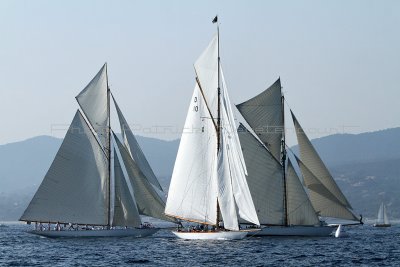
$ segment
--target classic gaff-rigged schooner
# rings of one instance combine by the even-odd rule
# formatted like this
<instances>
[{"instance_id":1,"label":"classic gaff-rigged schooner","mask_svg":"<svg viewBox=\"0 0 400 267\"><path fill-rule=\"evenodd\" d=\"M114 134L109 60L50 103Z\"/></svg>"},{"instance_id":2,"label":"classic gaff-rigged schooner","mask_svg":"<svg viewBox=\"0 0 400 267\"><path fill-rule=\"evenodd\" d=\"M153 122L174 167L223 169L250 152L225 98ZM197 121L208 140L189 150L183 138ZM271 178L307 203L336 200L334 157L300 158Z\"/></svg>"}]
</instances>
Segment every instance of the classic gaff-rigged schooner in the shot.
<instances>
[{"instance_id":1,"label":"classic gaff-rigged schooner","mask_svg":"<svg viewBox=\"0 0 400 267\"><path fill-rule=\"evenodd\" d=\"M390 227L391 225L391 224L388 218L387 214L386 207L383 202L382 202L379 209L378 213L378 217L376 223L372 226L377 227Z\"/></svg>"},{"instance_id":2,"label":"classic gaff-rigged schooner","mask_svg":"<svg viewBox=\"0 0 400 267\"><path fill-rule=\"evenodd\" d=\"M273 85L258 95L238 105L237 108L252 130L252 133L241 123L238 129L239 136L248 172L247 180L260 223L264 226L256 235L307 236L329 236L334 229L326 225L319 216L339 218L349 220L358 220L351 210L351 206L335 182L296 119L293 114L293 118L300 150L300 159L296 157L304 178L305 189L295 170L291 161L287 156L285 139L284 98L282 94L280 78Z\"/></svg>"},{"instance_id":3,"label":"classic gaff-rigged schooner","mask_svg":"<svg viewBox=\"0 0 400 267\"><path fill-rule=\"evenodd\" d=\"M206 49L195 63L196 83L190 104L173 172L165 210L165 214L174 218L206 225L203 231L174 231L173 233L180 238L187 239L243 239L248 232L239 230L239 217L251 223L258 225L258 219L246 181L246 168L239 141L227 89L220 62L219 51L219 29Z\"/></svg>"},{"instance_id":4,"label":"classic gaff-rigged schooner","mask_svg":"<svg viewBox=\"0 0 400 267\"><path fill-rule=\"evenodd\" d=\"M156 190L162 189L117 104L113 97L121 128L123 142L112 132L110 122L110 105L111 93L108 85L107 68L106 63L97 74L76 98L82 111L77 111L59 150L45 177L27 208L20 219L29 223L34 222L36 226L32 233L50 237L125 236L145 237L153 234L159 229L142 227L140 215L145 215L165 220L172 220L163 214L165 203Z\"/></svg>"}]
</instances>

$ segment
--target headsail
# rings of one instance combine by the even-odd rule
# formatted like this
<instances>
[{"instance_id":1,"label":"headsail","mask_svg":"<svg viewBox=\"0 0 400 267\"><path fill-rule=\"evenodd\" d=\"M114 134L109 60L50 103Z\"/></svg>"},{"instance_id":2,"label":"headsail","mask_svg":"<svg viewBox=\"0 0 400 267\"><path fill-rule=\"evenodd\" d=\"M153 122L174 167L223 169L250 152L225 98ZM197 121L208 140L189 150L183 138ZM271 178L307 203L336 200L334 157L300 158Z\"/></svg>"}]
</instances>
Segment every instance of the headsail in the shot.
<instances>
[{"instance_id":1,"label":"headsail","mask_svg":"<svg viewBox=\"0 0 400 267\"><path fill-rule=\"evenodd\" d=\"M108 90L107 79L107 67L105 63L104 65L94 78L90 82L76 97L76 99L83 111L90 124L96 132L103 146L108 149L109 139L108 141L109 136L108 132L109 128L109 116L108 112L109 104Z\"/></svg>"},{"instance_id":2,"label":"headsail","mask_svg":"<svg viewBox=\"0 0 400 267\"><path fill-rule=\"evenodd\" d=\"M344 206L350 209L352 209L350 204L339 188L331 175L306 135L303 129L292 112L291 112L294 124L300 152L300 158L302 162L311 172L340 202Z\"/></svg>"},{"instance_id":3,"label":"headsail","mask_svg":"<svg viewBox=\"0 0 400 267\"><path fill-rule=\"evenodd\" d=\"M113 100L116 108L120 124L123 141L126 148L144 175L149 181L153 185L160 190L163 191L161 186L145 156L134 135L130 128L121 111L113 95Z\"/></svg>"},{"instance_id":4,"label":"headsail","mask_svg":"<svg viewBox=\"0 0 400 267\"><path fill-rule=\"evenodd\" d=\"M136 227L140 225L141 221L137 207L133 196L130 191L121 166L120 162L114 148L114 166L115 196L113 226L127 226Z\"/></svg>"},{"instance_id":5,"label":"headsail","mask_svg":"<svg viewBox=\"0 0 400 267\"><path fill-rule=\"evenodd\" d=\"M386 210L386 205L385 207L384 203L381 203L378 214L378 216L376 224L388 224L386 225L390 224L390 222L388 218Z\"/></svg>"},{"instance_id":6,"label":"headsail","mask_svg":"<svg viewBox=\"0 0 400 267\"><path fill-rule=\"evenodd\" d=\"M248 131L243 124L239 125L238 132L248 173L247 177L247 181L258 217L261 224L282 225L284 216L283 197L283 181L282 166L257 138Z\"/></svg>"},{"instance_id":7,"label":"headsail","mask_svg":"<svg viewBox=\"0 0 400 267\"><path fill-rule=\"evenodd\" d=\"M288 216L290 226L291 225L315 225L319 224L319 220L317 215L307 195L301 182L294 169L290 159L288 160L286 177L287 185Z\"/></svg>"},{"instance_id":8,"label":"headsail","mask_svg":"<svg viewBox=\"0 0 400 267\"><path fill-rule=\"evenodd\" d=\"M221 135L220 150L218 155L219 159L218 174L218 178L219 192L225 191L225 203L221 198L221 193L218 197L225 228L234 230L238 230L238 217L255 224L259 226L259 221L257 215L248 185L246 179L247 171L240 143L237 133L233 114L223 73L221 68L222 87L221 100ZM223 206L230 207L230 212L225 212L226 215L224 216ZM238 214L237 216L235 206L237 206Z\"/></svg>"},{"instance_id":9,"label":"headsail","mask_svg":"<svg viewBox=\"0 0 400 267\"><path fill-rule=\"evenodd\" d=\"M80 112L77 111L60 148L44 179L29 205L20 219L24 221L54 222L87 224L108 225L108 186L107 159L103 151Z\"/></svg>"},{"instance_id":10,"label":"headsail","mask_svg":"<svg viewBox=\"0 0 400 267\"><path fill-rule=\"evenodd\" d=\"M165 202L164 202L147 179L143 174L137 164L133 160L128 151L114 133L114 138L116 142L128 175L130 182L132 186L138 210L140 215L145 215L164 220L174 221L164 215Z\"/></svg>"},{"instance_id":11,"label":"headsail","mask_svg":"<svg viewBox=\"0 0 400 267\"><path fill-rule=\"evenodd\" d=\"M217 221L217 187L216 177L217 171L217 141L215 127L207 108L203 97L197 84L196 84L190 104L180 143L178 152L171 180L165 211L166 214L179 218L216 225Z\"/></svg>"},{"instance_id":12,"label":"headsail","mask_svg":"<svg viewBox=\"0 0 400 267\"><path fill-rule=\"evenodd\" d=\"M350 220L358 220L358 219L349 208L342 204L340 200L313 174L303 162L296 157L298 163L300 167L301 171L303 175L305 185L309 190L310 199L313 206L318 215L328 217L338 218Z\"/></svg>"},{"instance_id":13,"label":"headsail","mask_svg":"<svg viewBox=\"0 0 400 267\"><path fill-rule=\"evenodd\" d=\"M244 118L260 139L271 152L274 157L280 162L281 156L281 144L282 136L284 133L283 109L282 102L281 87L280 78L276 82L267 89L258 95L236 106Z\"/></svg>"}]
</instances>

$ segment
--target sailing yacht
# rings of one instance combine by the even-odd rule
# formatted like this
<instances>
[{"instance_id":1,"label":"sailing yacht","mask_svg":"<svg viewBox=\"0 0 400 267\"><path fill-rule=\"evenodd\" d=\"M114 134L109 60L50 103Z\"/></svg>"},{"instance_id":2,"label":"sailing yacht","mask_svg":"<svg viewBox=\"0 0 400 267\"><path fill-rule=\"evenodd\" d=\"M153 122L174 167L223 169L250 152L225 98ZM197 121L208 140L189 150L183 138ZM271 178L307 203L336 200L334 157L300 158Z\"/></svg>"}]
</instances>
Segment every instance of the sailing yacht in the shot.
<instances>
[{"instance_id":1,"label":"sailing yacht","mask_svg":"<svg viewBox=\"0 0 400 267\"><path fill-rule=\"evenodd\" d=\"M390 227L391 225L391 224L388 218L387 214L386 207L383 202L382 202L379 209L378 213L378 217L376 223L372 226L377 227Z\"/></svg>"},{"instance_id":2,"label":"sailing yacht","mask_svg":"<svg viewBox=\"0 0 400 267\"><path fill-rule=\"evenodd\" d=\"M281 82L279 78L274 84L258 95L238 105L237 108L251 129L246 128L245 124L240 124L238 131L244 157L248 172L247 181L262 228L256 235L299 236L328 236L335 230L326 224L322 216L349 220L352 222L360 220L353 214L351 206L339 188L322 161L292 112L294 123L300 151L300 157L293 155L299 166L304 179L305 187L296 172L292 160L287 155L287 148L285 138L285 126L284 97L281 90Z\"/></svg>"},{"instance_id":3,"label":"sailing yacht","mask_svg":"<svg viewBox=\"0 0 400 267\"><path fill-rule=\"evenodd\" d=\"M217 33L212 39L208 46L195 63L196 82L189 108L173 172L166 205L165 214L174 218L189 222L197 223L201 225L198 230L184 230L172 231L177 237L185 239L243 239L249 231L239 229L239 218L253 224L260 225L246 180L246 168L237 133L231 105L220 61L219 50L219 27L217 27Z\"/></svg>"},{"instance_id":4,"label":"sailing yacht","mask_svg":"<svg viewBox=\"0 0 400 267\"><path fill-rule=\"evenodd\" d=\"M162 188L152 170L113 96L108 85L107 65L106 64L79 94L76 99L81 109L77 111L62 143L48 171L33 198L20 219L30 224L35 222L35 229L31 233L49 237L97 237L122 236L145 237L153 234L158 230L143 223L140 215L145 215L164 220L173 221L163 214L165 202L159 195ZM118 116L122 133L122 142L111 129L110 116L110 100L112 96Z\"/></svg>"}]
</instances>

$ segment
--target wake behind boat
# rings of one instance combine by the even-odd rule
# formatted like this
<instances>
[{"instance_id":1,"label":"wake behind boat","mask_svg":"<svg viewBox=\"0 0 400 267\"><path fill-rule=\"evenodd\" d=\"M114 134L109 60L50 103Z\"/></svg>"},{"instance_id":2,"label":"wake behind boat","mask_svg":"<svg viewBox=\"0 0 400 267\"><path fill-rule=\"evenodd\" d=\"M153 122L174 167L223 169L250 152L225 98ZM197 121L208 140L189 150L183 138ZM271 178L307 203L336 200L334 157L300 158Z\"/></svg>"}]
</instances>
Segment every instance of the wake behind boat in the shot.
<instances>
[{"instance_id":1,"label":"wake behind boat","mask_svg":"<svg viewBox=\"0 0 400 267\"><path fill-rule=\"evenodd\" d=\"M258 219L245 177L246 169L237 133L232 110L225 81L220 63L219 50L219 29L217 26L217 33L201 56L194 64L196 75L196 83L184 127L185 131L182 135L169 190L165 211L168 216L182 220L196 223L212 228L202 231L173 231L177 237L185 239L212 239L221 240L242 239L247 235L247 231L239 230L239 217L258 226ZM213 22L218 22L216 17Z\"/></svg>"},{"instance_id":2,"label":"wake behind boat","mask_svg":"<svg viewBox=\"0 0 400 267\"><path fill-rule=\"evenodd\" d=\"M35 222L35 229L32 233L49 237L99 237L122 236L144 237L154 234L158 229L143 225L140 215L144 215L168 221L175 221L163 214L165 203L158 193L162 191L161 187L115 100L108 85L107 65L105 64L98 73L76 98L82 111L78 110L57 153L53 162L33 198L20 219L30 224ZM123 142L115 135L111 128L110 115L110 101L112 95L121 128Z\"/></svg>"}]
</instances>

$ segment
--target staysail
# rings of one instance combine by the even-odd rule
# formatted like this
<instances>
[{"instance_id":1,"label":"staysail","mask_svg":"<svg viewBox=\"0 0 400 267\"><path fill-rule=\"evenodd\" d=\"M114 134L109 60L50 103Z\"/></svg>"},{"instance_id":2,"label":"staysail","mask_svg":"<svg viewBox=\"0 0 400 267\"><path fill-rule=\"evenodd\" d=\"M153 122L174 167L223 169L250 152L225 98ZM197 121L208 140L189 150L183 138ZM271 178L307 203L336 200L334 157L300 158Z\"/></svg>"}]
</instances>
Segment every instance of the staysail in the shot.
<instances>
[{"instance_id":1,"label":"staysail","mask_svg":"<svg viewBox=\"0 0 400 267\"><path fill-rule=\"evenodd\" d=\"M165 211L166 214L177 218L182 218L193 221L215 225L217 220L217 185L216 181L217 167L217 142L215 126L208 111L203 97L197 84L196 84L190 104L186 119L172 176Z\"/></svg>"},{"instance_id":2,"label":"staysail","mask_svg":"<svg viewBox=\"0 0 400 267\"><path fill-rule=\"evenodd\" d=\"M288 215L289 225L319 225L319 219L315 211L299 178L296 173L290 160L288 160L286 177L287 189Z\"/></svg>"},{"instance_id":3,"label":"staysail","mask_svg":"<svg viewBox=\"0 0 400 267\"><path fill-rule=\"evenodd\" d=\"M271 152L274 157L280 162L281 156L281 142L284 131L283 109L282 102L281 87L280 78L276 82L267 89L258 95L236 106L244 118L260 139Z\"/></svg>"},{"instance_id":4,"label":"staysail","mask_svg":"<svg viewBox=\"0 0 400 267\"><path fill-rule=\"evenodd\" d=\"M145 215L164 220L174 221L164 215L165 202L164 202L147 179L143 174L137 164L133 160L128 151L114 133L114 139L116 142L128 175L129 180L132 186L134 195L139 213L140 215Z\"/></svg>"},{"instance_id":5,"label":"staysail","mask_svg":"<svg viewBox=\"0 0 400 267\"><path fill-rule=\"evenodd\" d=\"M104 65L94 78L90 82L76 97L76 99L89 122L97 134L99 139L104 147L109 150L109 139L108 141L109 135L109 101L107 79L107 66L105 63Z\"/></svg>"},{"instance_id":6,"label":"staysail","mask_svg":"<svg viewBox=\"0 0 400 267\"><path fill-rule=\"evenodd\" d=\"M25 221L33 221L87 224L108 225L108 178L107 159L103 151L80 112L77 111L72 122L51 166L33 198L20 220Z\"/></svg>"},{"instance_id":7,"label":"staysail","mask_svg":"<svg viewBox=\"0 0 400 267\"><path fill-rule=\"evenodd\" d=\"M119 159L114 148L114 174L115 194L114 209L113 226L127 226L136 227L140 225L141 221L137 207L135 202L134 197L130 191L126 180Z\"/></svg>"},{"instance_id":8,"label":"staysail","mask_svg":"<svg viewBox=\"0 0 400 267\"><path fill-rule=\"evenodd\" d=\"M122 137L126 148L140 169L144 175L149 181L150 183L160 190L163 191L163 190L144 154L128 124L121 111L113 95L113 100L116 108L120 124Z\"/></svg>"}]
</instances>

